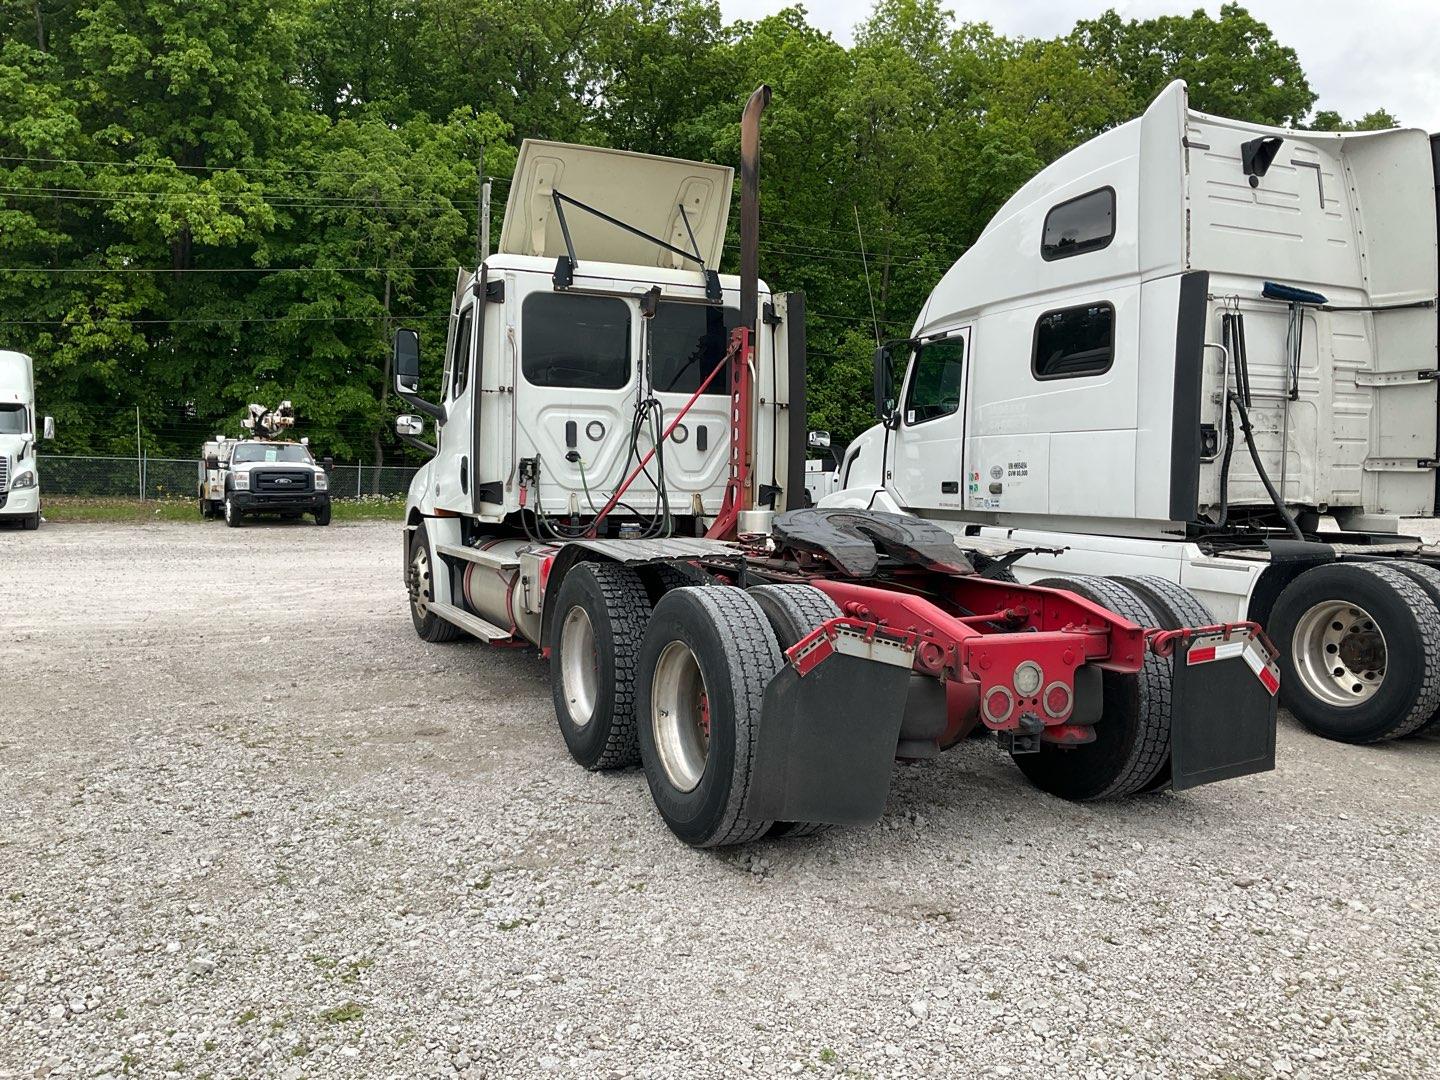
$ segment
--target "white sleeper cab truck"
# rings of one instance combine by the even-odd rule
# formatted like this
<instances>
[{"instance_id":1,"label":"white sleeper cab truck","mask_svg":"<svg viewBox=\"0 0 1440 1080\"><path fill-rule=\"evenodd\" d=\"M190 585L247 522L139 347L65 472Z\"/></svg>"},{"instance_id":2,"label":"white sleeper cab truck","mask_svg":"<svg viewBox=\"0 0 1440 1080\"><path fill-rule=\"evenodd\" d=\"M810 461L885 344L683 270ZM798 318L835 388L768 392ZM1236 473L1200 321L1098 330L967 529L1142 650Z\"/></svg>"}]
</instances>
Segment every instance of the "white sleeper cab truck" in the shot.
<instances>
[{"instance_id":1,"label":"white sleeper cab truck","mask_svg":"<svg viewBox=\"0 0 1440 1080\"><path fill-rule=\"evenodd\" d=\"M28 531L38 528L41 518L37 445L40 440L54 438L54 420L48 416L37 423L32 359L26 354L0 350L0 523L15 522Z\"/></svg>"},{"instance_id":2,"label":"white sleeper cab truck","mask_svg":"<svg viewBox=\"0 0 1440 1080\"><path fill-rule=\"evenodd\" d=\"M393 359L397 393L417 412L396 421L402 438L430 454L408 491L403 569L414 630L429 643L469 636L493 644L533 643L548 657L557 724L572 757L591 770L642 763L657 810L679 838L703 847L877 819L884 807L894 760L933 757L983 724L1035 785L1072 800L1120 796L1160 786L1189 787L1273 768L1276 667L1253 628L1230 624L1163 630L1124 587L1098 587L1087 596L998 580L976 571L1017 554L1009 542L961 538L920 519L890 513L806 508L803 296L771 292L758 278L758 120L769 90L751 96L742 126L741 274L717 274L731 198L729 167L528 140L519 153L498 252L458 277L437 393L422 394L419 335L398 330ZM1202 704L1224 703L1222 718L1202 718Z\"/></svg>"},{"instance_id":3,"label":"white sleeper cab truck","mask_svg":"<svg viewBox=\"0 0 1440 1080\"><path fill-rule=\"evenodd\" d=\"M1440 703L1440 553L1399 532L1400 519L1434 513L1437 481L1437 149L1421 130L1328 134L1255 126L1191 111L1183 83L1173 83L1140 118L1095 138L1044 169L1013 196L933 290L907 339L876 352L876 399L881 422L851 445L842 464L840 489L821 505L877 508L918 515L962 535L1064 550L1059 556L1021 556L1012 573L1030 583L1066 574L1079 590L1108 577L1136 591L1162 626L1215 617L1263 624L1279 650L1286 705L1309 729L1333 738L1362 743L1409 734L1433 722Z\"/></svg>"}]
</instances>

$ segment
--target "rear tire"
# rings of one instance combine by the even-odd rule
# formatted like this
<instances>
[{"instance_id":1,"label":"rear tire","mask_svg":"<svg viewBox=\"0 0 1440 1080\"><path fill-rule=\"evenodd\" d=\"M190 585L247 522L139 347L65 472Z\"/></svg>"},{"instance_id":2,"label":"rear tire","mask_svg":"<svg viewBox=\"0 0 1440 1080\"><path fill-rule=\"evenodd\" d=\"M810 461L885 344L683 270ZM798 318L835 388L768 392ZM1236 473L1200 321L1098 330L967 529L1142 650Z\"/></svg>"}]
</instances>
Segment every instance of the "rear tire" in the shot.
<instances>
[{"instance_id":1,"label":"rear tire","mask_svg":"<svg viewBox=\"0 0 1440 1080\"><path fill-rule=\"evenodd\" d=\"M677 836L692 846L705 847L747 843L767 834L774 822L750 819L744 814L766 688L783 663L775 636L758 602L741 589L725 588L684 588L668 593L655 608L640 654L639 677L640 751L652 797L664 821Z\"/></svg>"},{"instance_id":2,"label":"rear tire","mask_svg":"<svg viewBox=\"0 0 1440 1080\"><path fill-rule=\"evenodd\" d=\"M1296 577L1281 593L1268 619L1268 631L1280 649L1281 702L1310 732L1349 743L1371 743L1410 734L1428 722L1440 707L1440 612L1417 580L1389 564L1342 562L1313 568Z\"/></svg>"},{"instance_id":3,"label":"rear tire","mask_svg":"<svg viewBox=\"0 0 1440 1080\"><path fill-rule=\"evenodd\" d=\"M465 632L437 615L427 607L435 598L433 559L423 521L412 534L406 582L410 598L410 612L416 633L421 639L433 643L442 643L458 640Z\"/></svg>"},{"instance_id":4,"label":"rear tire","mask_svg":"<svg viewBox=\"0 0 1440 1080\"><path fill-rule=\"evenodd\" d=\"M763 611L776 637L782 654L825 622L843 613L827 594L812 586L800 584L776 584L751 587L748 592ZM832 828L830 823L776 821L766 836L774 838L811 836Z\"/></svg>"},{"instance_id":5,"label":"rear tire","mask_svg":"<svg viewBox=\"0 0 1440 1080\"><path fill-rule=\"evenodd\" d=\"M588 770L615 769L638 763L636 692L637 659L651 614L651 603L640 575L630 567L611 563L582 562L570 570L559 587L550 639L552 696L560 732L573 758Z\"/></svg>"},{"instance_id":6,"label":"rear tire","mask_svg":"<svg viewBox=\"0 0 1440 1080\"><path fill-rule=\"evenodd\" d=\"M1217 623L1216 617L1204 603L1183 586L1157 575L1114 575L1110 579L1125 586L1142 599L1157 618L1157 626L1166 630L1213 625ZM1158 774L1142 790L1145 794L1169 789L1172 779L1169 755Z\"/></svg>"},{"instance_id":7,"label":"rear tire","mask_svg":"<svg viewBox=\"0 0 1440 1080\"><path fill-rule=\"evenodd\" d=\"M1429 564L1397 560L1386 564L1412 578L1424 590L1438 610L1440 610L1440 570ZM1440 707L1436 712L1411 734L1418 734L1434 730L1440 726Z\"/></svg>"},{"instance_id":8,"label":"rear tire","mask_svg":"<svg viewBox=\"0 0 1440 1080\"><path fill-rule=\"evenodd\" d=\"M1014 755L1015 764L1033 784L1048 793L1077 802L1122 797L1144 790L1159 775L1169 756L1172 677L1171 662L1147 651L1140 672L1133 674L1102 671L1103 707L1095 726L1096 741L1067 750L1044 743L1040 752ZM1155 626L1156 616L1134 592L1116 582L1093 576L1041 579L1035 585L1070 591L1142 626Z\"/></svg>"}]
</instances>

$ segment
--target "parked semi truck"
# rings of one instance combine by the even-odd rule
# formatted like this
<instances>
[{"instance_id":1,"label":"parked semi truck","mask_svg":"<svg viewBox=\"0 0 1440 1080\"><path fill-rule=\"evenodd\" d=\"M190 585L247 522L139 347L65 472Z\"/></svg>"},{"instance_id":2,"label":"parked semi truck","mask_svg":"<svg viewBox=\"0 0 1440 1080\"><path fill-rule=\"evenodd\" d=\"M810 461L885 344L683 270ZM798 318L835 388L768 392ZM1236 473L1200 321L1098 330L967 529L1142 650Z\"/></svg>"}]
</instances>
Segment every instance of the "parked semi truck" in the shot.
<instances>
[{"instance_id":1,"label":"parked semi truck","mask_svg":"<svg viewBox=\"0 0 1440 1080\"><path fill-rule=\"evenodd\" d=\"M22 529L37 530L41 519L40 494L40 472L37 457L37 445L40 440L54 438L54 422L51 417L37 418L32 358L25 354L0 349L0 522L17 522Z\"/></svg>"},{"instance_id":2,"label":"parked semi truck","mask_svg":"<svg viewBox=\"0 0 1440 1080\"><path fill-rule=\"evenodd\" d=\"M724 166L527 140L513 178L498 252L457 279L437 393L422 394L419 335L399 330L393 358L397 392L417 411L396 421L401 437L432 454L409 488L403 572L415 632L432 643L468 635L493 644L532 643L547 656L558 728L573 758L591 770L642 763L656 807L678 837L701 847L875 819L883 810L894 760L930 758L983 725L1039 787L1072 800L1118 796L1160 786L1189 787L1273 767L1276 669L1257 627L1202 619L1198 628L1165 630L1140 591L1099 579L1046 588L1004 580L1005 565L1027 549L1008 541L966 537L914 516L872 511L805 509L804 296L771 291L758 277L758 149L763 87L749 100L742 125L741 274L718 274L734 175Z\"/></svg>"},{"instance_id":3,"label":"parked semi truck","mask_svg":"<svg viewBox=\"0 0 1440 1080\"><path fill-rule=\"evenodd\" d=\"M1363 743L1412 733L1433 722L1440 707L1440 552L1401 532L1401 519L1434 514L1437 477L1437 142L1418 130L1333 134L1264 127L1195 112L1177 81L1140 118L1097 137L1047 167L1016 193L931 292L908 339L876 351L876 425L847 448L838 491L821 505L876 508L918 516L965 537L1063 549L1062 555L1021 557L1012 570L1024 582L1063 574L1123 576L1168 623L1216 618L1264 624L1279 648L1285 704L1311 731Z\"/></svg>"}]
</instances>

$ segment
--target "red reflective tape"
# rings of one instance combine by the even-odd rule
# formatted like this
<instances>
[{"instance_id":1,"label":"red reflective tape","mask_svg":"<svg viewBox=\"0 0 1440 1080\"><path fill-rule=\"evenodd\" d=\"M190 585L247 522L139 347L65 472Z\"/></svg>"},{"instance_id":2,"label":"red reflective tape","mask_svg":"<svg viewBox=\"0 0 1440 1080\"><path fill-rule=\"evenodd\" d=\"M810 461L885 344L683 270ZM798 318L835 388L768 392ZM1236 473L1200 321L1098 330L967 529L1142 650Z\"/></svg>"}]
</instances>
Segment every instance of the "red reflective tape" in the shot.
<instances>
[{"instance_id":1,"label":"red reflective tape","mask_svg":"<svg viewBox=\"0 0 1440 1080\"><path fill-rule=\"evenodd\" d=\"M1273 673L1268 666L1263 668L1258 673L1259 679L1273 697L1278 693L1279 685L1279 680L1275 673Z\"/></svg>"},{"instance_id":2,"label":"red reflective tape","mask_svg":"<svg viewBox=\"0 0 1440 1080\"><path fill-rule=\"evenodd\" d=\"M1187 653L1187 665L1194 665L1213 661L1216 657L1216 646L1208 646L1206 647L1192 648Z\"/></svg>"}]
</instances>

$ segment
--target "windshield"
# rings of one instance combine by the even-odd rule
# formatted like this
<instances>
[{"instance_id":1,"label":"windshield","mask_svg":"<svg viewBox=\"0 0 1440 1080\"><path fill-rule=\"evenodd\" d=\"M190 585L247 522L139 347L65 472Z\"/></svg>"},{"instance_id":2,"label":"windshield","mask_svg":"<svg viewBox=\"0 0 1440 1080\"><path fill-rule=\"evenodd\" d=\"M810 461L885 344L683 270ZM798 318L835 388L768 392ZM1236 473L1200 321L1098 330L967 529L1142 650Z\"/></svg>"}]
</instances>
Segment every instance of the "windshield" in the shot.
<instances>
[{"instance_id":1,"label":"windshield","mask_svg":"<svg viewBox=\"0 0 1440 1080\"><path fill-rule=\"evenodd\" d=\"M244 443L236 445L231 462L236 464L253 462L274 463L313 463L313 459L307 447L297 444Z\"/></svg>"},{"instance_id":2,"label":"windshield","mask_svg":"<svg viewBox=\"0 0 1440 1080\"><path fill-rule=\"evenodd\" d=\"M27 411L25 405L15 404L0 404L0 434L25 434L27 430Z\"/></svg>"}]
</instances>

